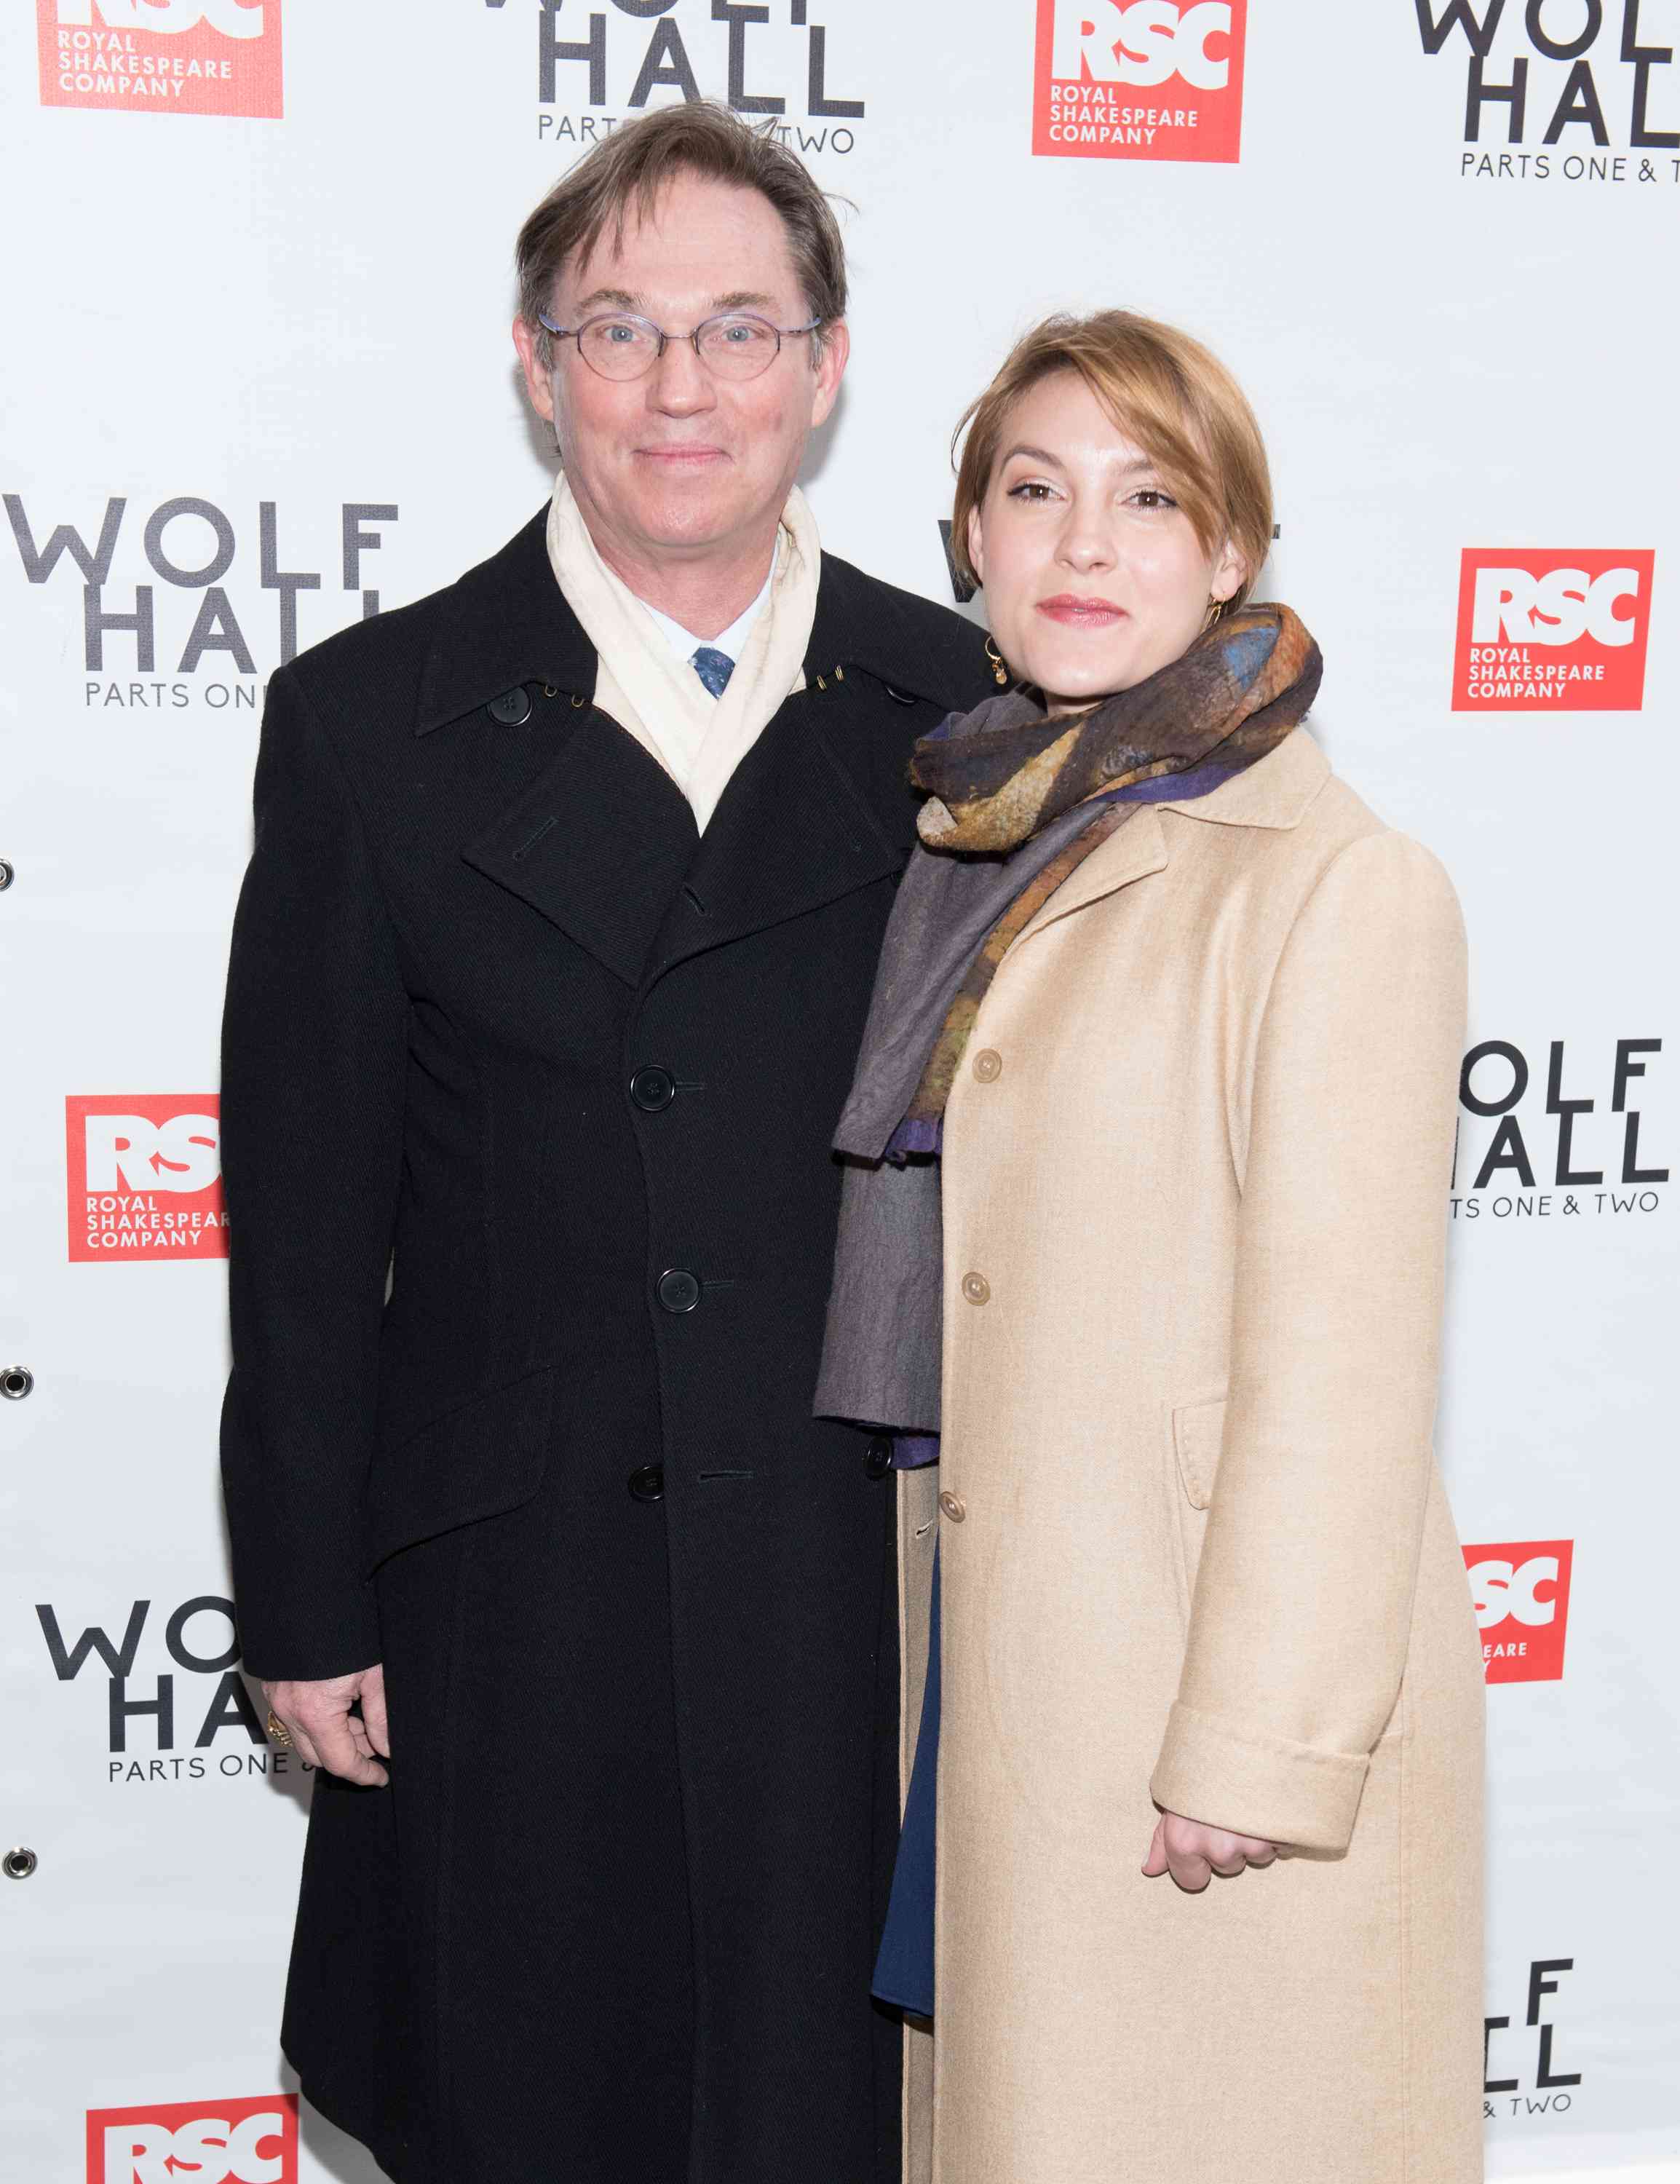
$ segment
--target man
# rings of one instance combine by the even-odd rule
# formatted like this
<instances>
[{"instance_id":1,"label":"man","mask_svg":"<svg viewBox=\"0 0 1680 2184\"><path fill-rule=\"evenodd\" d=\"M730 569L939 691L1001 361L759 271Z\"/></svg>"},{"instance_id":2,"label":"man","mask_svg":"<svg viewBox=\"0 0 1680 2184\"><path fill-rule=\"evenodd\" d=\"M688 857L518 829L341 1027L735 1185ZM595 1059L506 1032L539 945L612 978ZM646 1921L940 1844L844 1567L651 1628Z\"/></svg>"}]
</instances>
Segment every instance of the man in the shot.
<instances>
[{"instance_id":1,"label":"man","mask_svg":"<svg viewBox=\"0 0 1680 2184\"><path fill-rule=\"evenodd\" d=\"M898 2030L868 1999L898 1818L891 1449L811 1416L838 1185L827 1145L851 1072L885 919L915 829L904 770L912 740L988 687L980 634L956 617L821 554L795 478L810 432L829 414L847 359L843 248L826 203L796 160L718 109L665 109L612 136L554 189L521 235L519 355L564 465L551 508L444 593L335 637L273 678L256 777L257 838L231 948L223 1087L235 1361L224 1419L224 1468L246 1658L267 1690L276 1734L319 1764L283 2036L309 2096L409 2184L886 2184L898 2162Z\"/></svg>"}]
</instances>

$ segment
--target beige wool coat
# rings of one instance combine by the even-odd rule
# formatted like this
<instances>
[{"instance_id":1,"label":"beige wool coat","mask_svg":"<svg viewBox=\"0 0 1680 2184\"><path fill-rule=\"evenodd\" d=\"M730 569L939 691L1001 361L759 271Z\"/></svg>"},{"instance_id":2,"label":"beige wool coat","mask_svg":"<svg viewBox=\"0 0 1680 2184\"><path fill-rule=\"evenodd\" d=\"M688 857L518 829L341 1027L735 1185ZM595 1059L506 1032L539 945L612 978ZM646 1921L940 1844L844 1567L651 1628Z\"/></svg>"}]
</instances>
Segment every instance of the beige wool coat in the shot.
<instances>
[{"instance_id":1,"label":"beige wool coat","mask_svg":"<svg viewBox=\"0 0 1680 2184\"><path fill-rule=\"evenodd\" d=\"M1432 1451L1451 1139L1465 1016L1465 942L1453 889L1431 855L1373 816L1302 731L1204 800L1142 806L1045 904L1005 956L984 1002L945 1117L943 1434L940 1466L900 1479L907 1766L919 1710L933 1542L941 1540L943 1646L934 2030L906 2032L906 2176L914 2184L1468 2184L1481 2168L1483 1674L1462 1557ZM1289 1845L1289 1855L1192 1896L1140 1873L1160 1808Z\"/></svg>"}]
</instances>

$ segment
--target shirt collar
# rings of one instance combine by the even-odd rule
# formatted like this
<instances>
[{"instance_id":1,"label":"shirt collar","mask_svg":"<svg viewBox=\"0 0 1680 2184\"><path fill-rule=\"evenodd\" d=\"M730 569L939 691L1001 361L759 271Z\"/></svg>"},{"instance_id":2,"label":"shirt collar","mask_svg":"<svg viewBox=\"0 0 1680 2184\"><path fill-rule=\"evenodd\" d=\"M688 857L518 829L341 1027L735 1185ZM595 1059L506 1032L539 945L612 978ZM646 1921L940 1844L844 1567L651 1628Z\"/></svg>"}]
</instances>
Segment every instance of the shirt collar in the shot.
<instances>
[{"instance_id":1,"label":"shirt collar","mask_svg":"<svg viewBox=\"0 0 1680 2184\"><path fill-rule=\"evenodd\" d=\"M754 624L769 596L781 552L779 533L777 549L759 593L726 629L710 639L698 637L644 599L638 600L676 656L686 665L691 663L695 651L704 647L721 652L733 662L739 660Z\"/></svg>"}]
</instances>

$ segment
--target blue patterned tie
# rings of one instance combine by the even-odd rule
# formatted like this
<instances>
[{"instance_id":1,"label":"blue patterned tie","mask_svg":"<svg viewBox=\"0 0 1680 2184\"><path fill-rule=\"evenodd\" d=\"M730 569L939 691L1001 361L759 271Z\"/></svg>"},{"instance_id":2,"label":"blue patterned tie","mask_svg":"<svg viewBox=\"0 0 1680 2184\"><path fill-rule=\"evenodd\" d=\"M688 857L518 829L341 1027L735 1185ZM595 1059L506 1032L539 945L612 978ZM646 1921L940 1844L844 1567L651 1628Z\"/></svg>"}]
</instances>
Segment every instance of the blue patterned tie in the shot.
<instances>
[{"instance_id":1,"label":"blue patterned tie","mask_svg":"<svg viewBox=\"0 0 1680 2184\"><path fill-rule=\"evenodd\" d=\"M735 664L729 655L712 646L701 646L692 657L691 664L704 687L714 698L720 698L731 679Z\"/></svg>"}]
</instances>

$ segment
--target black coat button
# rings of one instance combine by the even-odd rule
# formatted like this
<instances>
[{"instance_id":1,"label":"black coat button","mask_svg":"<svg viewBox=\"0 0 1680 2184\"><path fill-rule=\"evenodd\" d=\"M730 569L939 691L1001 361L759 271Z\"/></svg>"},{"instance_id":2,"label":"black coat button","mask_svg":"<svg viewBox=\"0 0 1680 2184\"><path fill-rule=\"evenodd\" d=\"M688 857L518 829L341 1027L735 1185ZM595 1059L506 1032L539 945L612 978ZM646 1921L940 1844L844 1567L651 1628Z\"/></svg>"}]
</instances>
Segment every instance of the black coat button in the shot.
<instances>
[{"instance_id":1,"label":"black coat button","mask_svg":"<svg viewBox=\"0 0 1680 2184\"><path fill-rule=\"evenodd\" d=\"M492 721L509 727L518 727L528 721L533 710L532 702L528 691L522 684L508 691L490 702L486 709Z\"/></svg>"},{"instance_id":2,"label":"black coat button","mask_svg":"<svg viewBox=\"0 0 1680 2184\"><path fill-rule=\"evenodd\" d=\"M657 1502L664 1497L665 1484L662 1467L656 1465L640 1467L631 1474L628 1479L628 1490L632 1498L645 1503Z\"/></svg>"},{"instance_id":3,"label":"black coat button","mask_svg":"<svg viewBox=\"0 0 1680 2184\"><path fill-rule=\"evenodd\" d=\"M880 1480L893 1470L893 1443L889 1435L876 1435L870 1440L865 1455L864 1466L867 1477L871 1480Z\"/></svg>"},{"instance_id":4,"label":"black coat button","mask_svg":"<svg viewBox=\"0 0 1680 2184\"><path fill-rule=\"evenodd\" d=\"M659 1067L647 1067L637 1070L631 1078L629 1088L631 1100L639 1110L650 1114L660 1112L670 1106L674 1099L676 1089L676 1080L670 1072Z\"/></svg>"},{"instance_id":5,"label":"black coat button","mask_svg":"<svg viewBox=\"0 0 1680 2184\"><path fill-rule=\"evenodd\" d=\"M700 1301L701 1285L698 1278L687 1270L670 1269L661 1276L656 1288L659 1303L668 1313L681 1314L692 1312Z\"/></svg>"}]
</instances>

